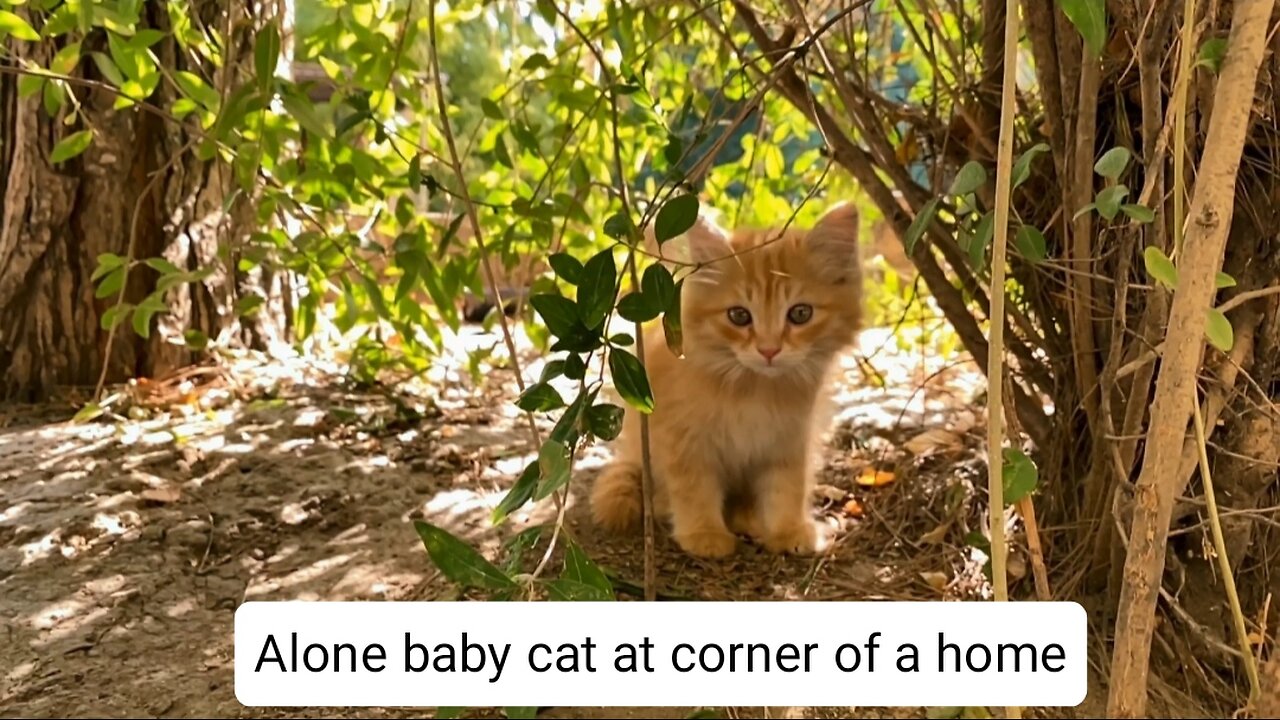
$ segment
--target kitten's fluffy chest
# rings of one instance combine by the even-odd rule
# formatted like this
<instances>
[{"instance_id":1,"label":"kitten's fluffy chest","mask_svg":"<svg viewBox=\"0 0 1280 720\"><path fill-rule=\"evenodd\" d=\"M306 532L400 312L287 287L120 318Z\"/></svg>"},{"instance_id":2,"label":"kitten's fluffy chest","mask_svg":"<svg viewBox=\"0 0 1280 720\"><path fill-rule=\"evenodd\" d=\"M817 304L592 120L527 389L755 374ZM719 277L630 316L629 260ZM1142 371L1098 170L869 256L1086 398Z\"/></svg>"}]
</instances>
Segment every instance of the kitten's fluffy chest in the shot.
<instances>
[{"instance_id":1,"label":"kitten's fluffy chest","mask_svg":"<svg viewBox=\"0 0 1280 720\"><path fill-rule=\"evenodd\" d=\"M745 478L773 464L801 462L822 413L818 389L821 385L800 384L785 378L748 376L731 385L706 376L686 360L668 369L670 374L657 379L660 411L666 416L657 419L668 432L690 444L700 446L707 456L714 457L727 476Z\"/></svg>"}]
</instances>

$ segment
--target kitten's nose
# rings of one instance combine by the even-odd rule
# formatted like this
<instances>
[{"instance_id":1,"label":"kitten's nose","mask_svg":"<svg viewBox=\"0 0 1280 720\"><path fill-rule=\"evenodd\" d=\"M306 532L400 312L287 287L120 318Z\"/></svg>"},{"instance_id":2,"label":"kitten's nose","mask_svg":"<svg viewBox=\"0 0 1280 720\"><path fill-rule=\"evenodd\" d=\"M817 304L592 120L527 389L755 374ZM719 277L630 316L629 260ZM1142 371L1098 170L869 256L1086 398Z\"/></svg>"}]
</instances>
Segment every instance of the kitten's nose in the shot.
<instances>
[{"instance_id":1,"label":"kitten's nose","mask_svg":"<svg viewBox=\"0 0 1280 720\"><path fill-rule=\"evenodd\" d=\"M757 349L760 355L764 357L767 361L771 362L773 358L779 354L781 348L777 347L772 347L768 348L764 347L758 347Z\"/></svg>"}]
</instances>

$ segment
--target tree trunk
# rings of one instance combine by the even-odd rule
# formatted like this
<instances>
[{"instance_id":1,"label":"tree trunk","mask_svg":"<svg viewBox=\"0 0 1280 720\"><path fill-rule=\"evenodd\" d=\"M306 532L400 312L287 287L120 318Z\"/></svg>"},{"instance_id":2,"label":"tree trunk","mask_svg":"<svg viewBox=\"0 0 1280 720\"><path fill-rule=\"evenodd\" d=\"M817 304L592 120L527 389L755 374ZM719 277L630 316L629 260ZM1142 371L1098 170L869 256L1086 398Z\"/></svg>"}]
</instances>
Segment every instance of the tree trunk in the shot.
<instances>
[{"instance_id":1,"label":"tree trunk","mask_svg":"<svg viewBox=\"0 0 1280 720\"><path fill-rule=\"evenodd\" d=\"M175 123L166 110L179 95L171 82L161 82L144 107L112 108L119 94L88 57L90 51L108 52L104 29L95 28L85 36L32 43L8 39L9 53L45 68L60 46L77 39L83 42L83 56L64 87L74 98L52 117L42 106L41 92L20 98L20 76L11 65L0 77L3 204L0 227L0 397L40 398L59 385L85 386L143 376L160 376L197 359L201 348L184 345L184 333L191 331L213 338L225 330L239 327L233 308L237 295L255 280L268 297L283 290L280 278L227 274L232 249L247 236L253 216L251 201L239 200L226 207L234 184L228 167L216 161L198 159L193 150L197 136L193 119ZM201 280L177 285L164 296L168 310L151 318L147 339L123 321L113 333L102 328L103 315L120 300L136 305L154 290L158 272L140 263L130 268L122 298L115 291L97 299L92 278L100 256L109 253L135 260L163 257L184 271L212 265L214 272ZM209 77L212 68L199 68L168 31L151 49L163 67ZM249 341L279 338L287 328L279 306L268 303L250 324ZM94 140L83 154L56 165L49 159L52 148L71 133L89 129ZM224 28L228 11L244 16L243 2L230 9L216 0L202 0L191 7L207 27ZM165 3L147 2L139 25L170 31ZM63 122L77 103L81 109L70 127Z\"/></svg>"},{"instance_id":2,"label":"tree trunk","mask_svg":"<svg viewBox=\"0 0 1280 720\"><path fill-rule=\"evenodd\" d=\"M1212 115L1192 204L1178 283L1171 306L1166 346L1157 382L1142 471L1137 483L1135 505L1119 602L1108 712L1109 717L1141 717L1145 714L1148 664L1158 592L1164 568L1165 552L1174 500L1181 482L1177 472L1195 394L1195 375L1201 361L1206 314L1213 296L1215 273L1220 269L1235 206L1236 181L1274 0L1241 0L1235 4L1231 36L1217 90L1216 112Z\"/></svg>"}]
</instances>

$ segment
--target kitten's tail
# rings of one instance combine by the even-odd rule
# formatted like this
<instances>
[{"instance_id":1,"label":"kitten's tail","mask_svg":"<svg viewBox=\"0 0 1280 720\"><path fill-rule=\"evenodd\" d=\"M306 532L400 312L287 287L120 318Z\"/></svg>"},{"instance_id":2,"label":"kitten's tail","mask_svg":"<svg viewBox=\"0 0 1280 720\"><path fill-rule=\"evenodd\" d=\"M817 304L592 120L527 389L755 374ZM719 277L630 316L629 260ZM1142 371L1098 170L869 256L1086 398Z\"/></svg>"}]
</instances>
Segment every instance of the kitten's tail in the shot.
<instances>
[{"instance_id":1,"label":"kitten's tail","mask_svg":"<svg viewBox=\"0 0 1280 720\"><path fill-rule=\"evenodd\" d=\"M642 469L639 464L622 461L616 461L603 469L595 482L591 497L591 507L594 519L597 524L613 532L620 532L633 529L638 525L642 517L642 492L641 479Z\"/></svg>"}]
</instances>

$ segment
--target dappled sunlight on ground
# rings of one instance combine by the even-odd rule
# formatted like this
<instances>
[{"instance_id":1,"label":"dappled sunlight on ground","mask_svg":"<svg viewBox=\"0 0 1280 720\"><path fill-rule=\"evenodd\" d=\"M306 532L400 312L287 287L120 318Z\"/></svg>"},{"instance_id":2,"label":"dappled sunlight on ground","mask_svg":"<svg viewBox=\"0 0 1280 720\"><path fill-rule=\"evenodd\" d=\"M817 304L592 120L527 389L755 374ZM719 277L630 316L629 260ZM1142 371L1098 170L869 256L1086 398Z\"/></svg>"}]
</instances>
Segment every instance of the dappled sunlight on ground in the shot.
<instances>
[{"instance_id":1,"label":"dappled sunlight on ground","mask_svg":"<svg viewBox=\"0 0 1280 720\"><path fill-rule=\"evenodd\" d=\"M0 431L0 615L10 630L0 649L0 704L33 715L153 714L261 717L273 711L240 707L232 692L232 619L239 603L257 599L407 600L461 597L431 564L411 523L419 518L440 526L492 557L505 539L526 527L555 521L557 510L550 500L522 508L496 527L491 516L516 476L536 457L525 415L511 403L517 391L499 334L470 327L451 340L456 353L493 346L492 364L480 367L485 386L475 387L465 356L451 355L401 393L357 388L344 382L339 366L286 355L229 362L229 369L134 384L103 416L84 424L12 407L3 409L10 425ZM981 375L971 363L944 363L873 328L863 334L860 355L845 358L835 396L838 412L815 509L838 534L838 551L822 561L781 558L749 546L722 564L692 560L659 536L660 581L665 597L714 599L783 598L836 599L962 596L981 591L981 559L958 542L979 510L977 489ZM611 574L624 598L637 590L642 577L641 538L604 536L588 521L582 493L610 453L597 444L583 450L565 510L566 527L577 542ZM946 440L913 455L902 448L913 438L942 429ZM542 372L539 355L519 333L526 378ZM873 488L859 483L869 467L892 479ZM812 709L776 708L773 717L820 717ZM553 709L547 717L595 717L589 708L568 715ZM312 709L307 715L342 716L342 709ZM561 380L558 389L569 399L577 383ZM551 418L538 417L541 433L550 431ZM417 713L387 710L382 715L411 716Z\"/></svg>"}]
</instances>

